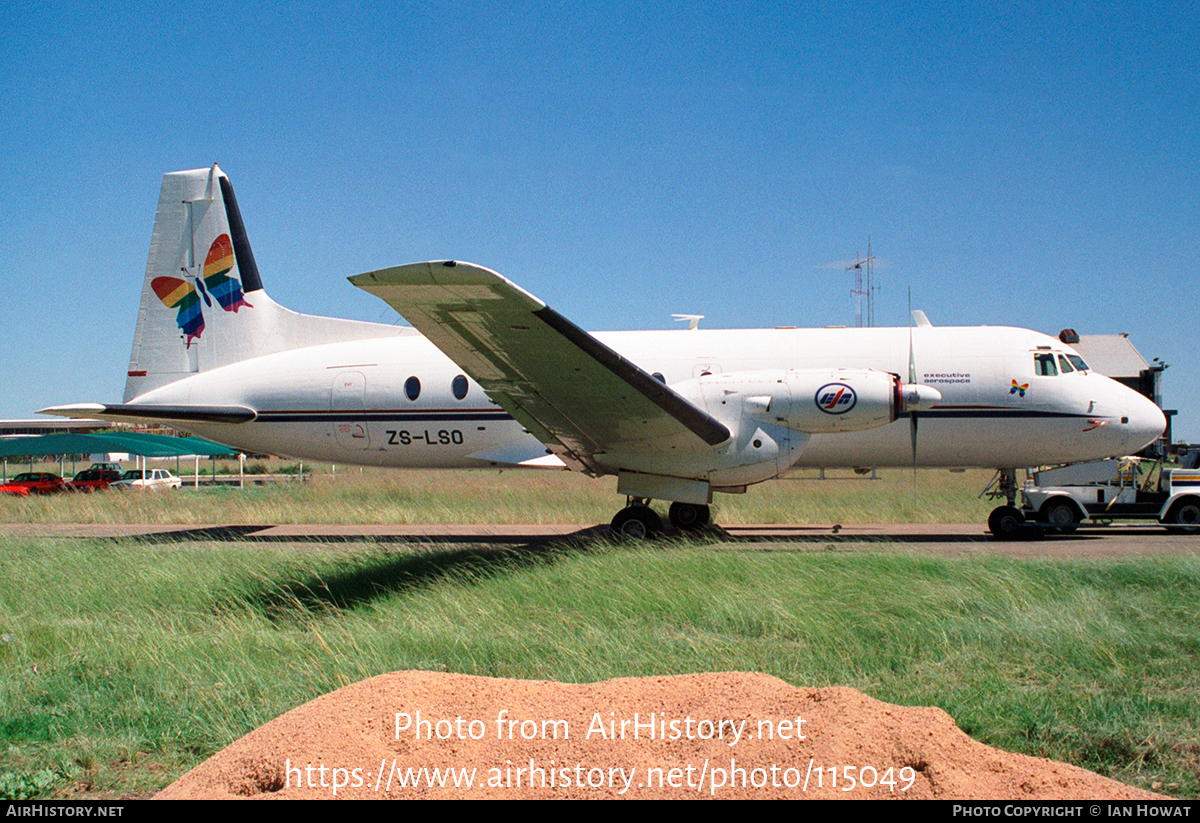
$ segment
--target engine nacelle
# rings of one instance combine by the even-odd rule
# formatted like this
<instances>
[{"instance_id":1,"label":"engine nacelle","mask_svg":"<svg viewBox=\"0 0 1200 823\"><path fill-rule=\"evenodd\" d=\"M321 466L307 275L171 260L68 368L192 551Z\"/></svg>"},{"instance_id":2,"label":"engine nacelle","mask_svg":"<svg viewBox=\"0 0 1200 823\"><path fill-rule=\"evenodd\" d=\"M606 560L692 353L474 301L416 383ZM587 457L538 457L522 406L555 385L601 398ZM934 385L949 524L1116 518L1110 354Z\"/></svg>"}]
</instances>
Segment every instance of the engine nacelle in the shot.
<instances>
[{"instance_id":1,"label":"engine nacelle","mask_svg":"<svg viewBox=\"0 0 1200 823\"><path fill-rule=\"evenodd\" d=\"M813 433L860 431L885 425L897 419L900 413L900 381L897 375L871 370L833 370L816 372L802 371L789 371L787 378L792 394L792 401L785 425L796 430Z\"/></svg>"},{"instance_id":2,"label":"engine nacelle","mask_svg":"<svg viewBox=\"0 0 1200 823\"><path fill-rule=\"evenodd\" d=\"M735 373L715 373L679 384L673 387L723 422L738 424L744 417L811 434L860 431L886 425L906 413L930 408L941 400L940 392L928 386L902 383L898 375L869 369L826 369L822 370L769 370Z\"/></svg>"}]
</instances>

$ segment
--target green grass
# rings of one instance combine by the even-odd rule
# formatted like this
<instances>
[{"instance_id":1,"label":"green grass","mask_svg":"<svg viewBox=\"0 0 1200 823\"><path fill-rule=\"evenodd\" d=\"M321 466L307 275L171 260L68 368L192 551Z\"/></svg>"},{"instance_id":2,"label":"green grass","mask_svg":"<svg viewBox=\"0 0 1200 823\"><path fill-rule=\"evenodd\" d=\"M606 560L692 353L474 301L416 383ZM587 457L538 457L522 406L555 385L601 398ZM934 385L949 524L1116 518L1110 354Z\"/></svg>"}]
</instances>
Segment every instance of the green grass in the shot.
<instances>
[{"instance_id":1,"label":"green grass","mask_svg":"<svg viewBox=\"0 0 1200 823\"><path fill-rule=\"evenodd\" d=\"M155 790L239 736L318 694L376 674L409 668L582 683L622 676L737 670L765 672L800 686L848 685L889 703L941 706L974 738L1011 750L1068 761L1133 784L1185 797L1200 797L1200 613L1200 558L1074 560L947 559L829 550L746 551L713 540L621 547L598 540L546 549L433 550L387 544L152 543L125 541L28 539L0 544L0 746L0 789L43 794L73 784L125 794Z\"/></svg>"},{"instance_id":2,"label":"green grass","mask_svg":"<svg viewBox=\"0 0 1200 823\"><path fill-rule=\"evenodd\" d=\"M568 472L522 471L413 471L341 468L333 475L324 465L309 482L285 481L241 489L221 487L160 493L105 493L26 498L0 498L0 523L223 523L246 524L305 523L607 523L623 502L615 493L614 478L592 479ZM874 481L843 472L838 480L785 480L758 485L742 495L717 494L713 504L715 521L726 524L767 523L984 522L993 504L976 497L991 475L987 472L954 473L928 470L917 475L904 471L885 471Z\"/></svg>"}]
</instances>

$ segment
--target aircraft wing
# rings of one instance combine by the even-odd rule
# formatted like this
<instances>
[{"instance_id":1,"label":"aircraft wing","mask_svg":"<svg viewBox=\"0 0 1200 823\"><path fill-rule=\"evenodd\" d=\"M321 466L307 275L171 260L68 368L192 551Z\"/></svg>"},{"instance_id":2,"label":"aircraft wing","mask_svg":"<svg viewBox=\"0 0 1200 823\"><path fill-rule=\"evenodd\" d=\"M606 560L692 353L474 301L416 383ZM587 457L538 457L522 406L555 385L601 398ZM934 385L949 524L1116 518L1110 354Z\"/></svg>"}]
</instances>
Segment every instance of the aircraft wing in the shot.
<instances>
[{"instance_id":1,"label":"aircraft wing","mask_svg":"<svg viewBox=\"0 0 1200 823\"><path fill-rule=\"evenodd\" d=\"M595 456L608 452L665 452L675 448L694 449L723 443L731 432L720 422L519 287L493 271L466 263L448 261L420 263L378 270L349 278L355 285L383 299L483 387L484 391L573 469L605 473Z\"/></svg>"}]
</instances>

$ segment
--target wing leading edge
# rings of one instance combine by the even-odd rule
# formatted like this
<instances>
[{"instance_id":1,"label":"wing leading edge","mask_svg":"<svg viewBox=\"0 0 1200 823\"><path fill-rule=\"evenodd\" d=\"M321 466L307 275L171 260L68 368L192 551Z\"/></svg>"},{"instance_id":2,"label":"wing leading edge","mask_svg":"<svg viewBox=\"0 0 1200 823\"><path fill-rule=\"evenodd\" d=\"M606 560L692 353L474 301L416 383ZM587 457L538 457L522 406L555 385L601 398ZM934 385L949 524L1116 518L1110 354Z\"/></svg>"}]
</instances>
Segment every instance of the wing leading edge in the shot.
<instances>
[{"instance_id":1,"label":"wing leading edge","mask_svg":"<svg viewBox=\"0 0 1200 823\"><path fill-rule=\"evenodd\" d=\"M675 449L694 449L721 444L731 437L726 426L524 290L493 271L471 264L446 261L420 263L378 270L348 278L355 285L383 299L482 386L486 393L572 468L597 474L609 473L595 457L608 452L660 453Z\"/></svg>"}]
</instances>

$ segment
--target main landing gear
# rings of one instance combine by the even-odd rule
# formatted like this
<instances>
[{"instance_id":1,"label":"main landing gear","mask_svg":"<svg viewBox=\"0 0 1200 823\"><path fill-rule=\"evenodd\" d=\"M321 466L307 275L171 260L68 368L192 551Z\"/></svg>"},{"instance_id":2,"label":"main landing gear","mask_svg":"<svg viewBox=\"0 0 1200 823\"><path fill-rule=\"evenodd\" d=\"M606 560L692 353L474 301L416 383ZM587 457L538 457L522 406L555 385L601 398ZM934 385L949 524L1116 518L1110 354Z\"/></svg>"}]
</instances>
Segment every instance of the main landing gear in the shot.
<instances>
[{"instance_id":1,"label":"main landing gear","mask_svg":"<svg viewBox=\"0 0 1200 823\"><path fill-rule=\"evenodd\" d=\"M672 525L678 529L684 531L698 530L710 524L710 506L677 502L673 502L669 509L669 519Z\"/></svg>"},{"instance_id":2,"label":"main landing gear","mask_svg":"<svg viewBox=\"0 0 1200 823\"><path fill-rule=\"evenodd\" d=\"M610 524L610 530L615 536L626 539L650 539L661 533L663 529L662 519L649 505L650 501L645 498L629 498L627 505L615 515ZM710 523L710 506L675 502L670 505L668 517L670 524L680 531L698 531Z\"/></svg>"}]
</instances>

